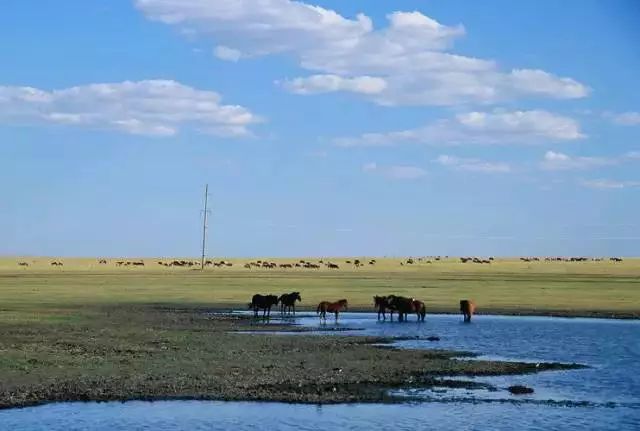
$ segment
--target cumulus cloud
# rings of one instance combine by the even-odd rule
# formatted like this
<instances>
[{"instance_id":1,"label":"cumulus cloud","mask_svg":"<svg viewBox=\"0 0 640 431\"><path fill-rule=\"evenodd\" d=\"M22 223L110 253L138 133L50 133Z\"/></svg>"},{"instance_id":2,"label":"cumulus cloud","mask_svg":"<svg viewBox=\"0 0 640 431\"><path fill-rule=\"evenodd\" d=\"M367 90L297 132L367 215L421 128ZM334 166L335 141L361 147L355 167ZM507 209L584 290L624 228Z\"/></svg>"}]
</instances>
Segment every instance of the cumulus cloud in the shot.
<instances>
[{"instance_id":1,"label":"cumulus cloud","mask_svg":"<svg viewBox=\"0 0 640 431\"><path fill-rule=\"evenodd\" d=\"M404 165L380 166L374 162L370 162L363 165L362 168L363 172L379 174L387 178L397 180L413 180L421 178L425 176L427 172L423 169L415 166Z\"/></svg>"},{"instance_id":2,"label":"cumulus cloud","mask_svg":"<svg viewBox=\"0 0 640 431\"><path fill-rule=\"evenodd\" d=\"M612 119L614 123L621 125L628 126L633 126L640 125L640 112L624 112L626 113L613 114L609 114L605 115Z\"/></svg>"},{"instance_id":3,"label":"cumulus cloud","mask_svg":"<svg viewBox=\"0 0 640 431\"><path fill-rule=\"evenodd\" d=\"M380 133L368 133L355 137L339 138L335 140L336 145L348 147L357 146L387 146L406 143L433 145L496 144L531 144L577 140L585 137L576 121L570 118L557 115L544 111L533 110L506 112L502 111L484 112L474 112L459 114L453 118L440 120L420 128Z\"/></svg>"},{"instance_id":4,"label":"cumulus cloud","mask_svg":"<svg viewBox=\"0 0 640 431\"><path fill-rule=\"evenodd\" d=\"M434 161L437 163L448 168L461 171L491 174L494 173L508 173L512 171L511 167L508 163L500 162L492 162L471 158L460 158L448 155L441 155Z\"/></svg>"},{"instance_id":5,"label":"cumulus cloud","mask_svg":"<svg viewBox=\"0 0 640 431\"><path fill-rule=\"evenodd\" d=\"M534 69L501 70L494 61L454 54L451 50L455 40L466 35L463 25L444 25L418 11L388 13L386 26L375 29L371 19L363 13L349 19L332 10L299 1L285 0L135 0L135 5L148 18L174 26L189 34L211 39L216 46L215 53L218 58L233 61L258 56L281 54L292 56L301 67L315 74L285 81L283 87L300 94L346 91L354 92L376 103L386 105L451 105L467 103L493 103L523 97L540 97L560 99L582 98L589 94L589 88L573 79ZM363 79L369 81L366 86L355 85Z\"/></svg>"},{"instance_id":6,"label":"cumulus cloud","mask_svg":"<svg viewBox=\"0 0 640 431\"><path fill-rule=\"evenodd\" d=\"M607 179L598 179L594 180L585 180L580 183L585 187L593 189L602 190L622 189L627 188L640 187L640 181L619 181Z\"/></svg>"},{"instance_id":7,"label":"cumulus cloud","mask_svg":"<svg viewBox=\"0 0 640 431\"><path fill-rule=\"evenodd\" d=\"M294 93L303 95L325 93L337 91L343 91L364 94L377 94L382 92L386 87L386 80L375 77L364 76L353 78L344 78L337 75L314 75L309 77L296 79L284 82L284 86L290 91Z\"/></svg>"},{"instance_id":8,"label":"cumulus cloud","mask_svg":"<svg viewBox=\"0 0 640 431\"><path fill-rule=\"evenodd\" d=\"M30 87L0 86L0 122L29 124L46 123L88 128L117 130L125 133L155 136L172 136L184 127L194 127L203 132L232 137L250 134L249 127L261 119L242 106L221 104L221 95L211 91L200 90L169 80L148 80L144 81L94 84L49 91Z\"/></svg>"}]
</instances>

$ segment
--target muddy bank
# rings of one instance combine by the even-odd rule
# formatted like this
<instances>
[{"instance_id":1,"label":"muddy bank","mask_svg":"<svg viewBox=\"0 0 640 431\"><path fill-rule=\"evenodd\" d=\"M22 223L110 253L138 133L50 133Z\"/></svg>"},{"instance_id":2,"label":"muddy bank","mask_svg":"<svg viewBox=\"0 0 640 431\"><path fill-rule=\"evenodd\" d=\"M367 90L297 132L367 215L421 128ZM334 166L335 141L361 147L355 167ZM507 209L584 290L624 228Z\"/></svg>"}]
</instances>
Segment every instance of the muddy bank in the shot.
<instances>
[{"instance_id":1,"label":"muddy bank","mask_svg":"<svg viewBox=\"0 0 640 431\"><path fill-rule=\"evenodd\" d=\"M89 307L69 312L67 320L3 324L0 333L0 409L58 401L85 401L187 399L280 401L306 403L369 402L395 402L399 400L387 394L389 389L457 385L472 388L479 383L464 381L463 376L518 374L580 367L574 364L539 364L487 361L461 361L454 359L460 352L386 349L377 345L394 341L386 338L350 336L295 336L255 333L240 333L260 328L253 319L241 316L208 315L199 308L179 308L133 306ZM268 325L268 330L292 329L288 326Z\"/></svg>"},{"instance_id":2,"label":"muddy bank","mask_svg":"<svg viewBox=\"0 0 640 431\"><path fill-rule=\"evenodd\" d=\"M640 319L640 311L598 310L600 309L588 310L573 310L569 309L563 310L555 309L533 308L502 308L489 307L480 309L476 312L476 316L488 315L507 316L528 316L551 317L578 318L616 319L627 320L635 320ZM460 315L459 309L452 307L443 308L441 307L427 308L427 318L429 314L447 314ZM235 307L224 304L212 304L211 309L220 312L230 312L233 310L244 310L247 304L239 304ZM372 313L377 312L373 307L353 305L349 307L349 312L364 313ZM314 307L299 306L298 311L304 313L315 313Z\"/></svg>"}]
</instances>

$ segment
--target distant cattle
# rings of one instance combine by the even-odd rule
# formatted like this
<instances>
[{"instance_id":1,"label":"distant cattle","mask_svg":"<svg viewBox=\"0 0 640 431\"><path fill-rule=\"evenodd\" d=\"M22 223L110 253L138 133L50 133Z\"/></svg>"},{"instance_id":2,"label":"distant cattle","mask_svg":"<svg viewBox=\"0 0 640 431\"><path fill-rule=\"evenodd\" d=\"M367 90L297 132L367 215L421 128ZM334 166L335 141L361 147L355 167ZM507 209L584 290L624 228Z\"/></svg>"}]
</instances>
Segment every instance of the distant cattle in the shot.
<instances>
[{"instance_id":1,"label":"distant cattle","mask_svg":"<svg viewBox=\"0 0 640 431\"><path fill-rule=\"evenodd\" d=\"M63 263L58 261L54 261L49 264L52 266L63 266Z\"/></svg>"},{"instance_id":2,"label":"distant cattle","mask_svg":"<svg viewBox=\"0 0 640 431\"><path fill-rule=\"evenodd\" d=\"M338 265L334 263L328 262L327 265L328 268L331 269L339 269L339 265Z\"/></svg>"},{"instance_id":3,"label":"distant cattle","mask_svg":"<svg viewBox=\"0 0 640 431\"><path fill-rule=\"evenodd\" d=\"M18 265L24 267L28 267L29 265L29 263L25 262L18 262Z\"/></svg>"},{"instance_id":4,"label":"distant cattle","mask_svg":"<svg viewBox=\"0 0 640 431\"><path fill-rule=\"evenodd\" d=\"M106 264L107 264L107 260L105 259L100 259L98 262L98 263L103 265Z\"/></svg>"}]
</instances>

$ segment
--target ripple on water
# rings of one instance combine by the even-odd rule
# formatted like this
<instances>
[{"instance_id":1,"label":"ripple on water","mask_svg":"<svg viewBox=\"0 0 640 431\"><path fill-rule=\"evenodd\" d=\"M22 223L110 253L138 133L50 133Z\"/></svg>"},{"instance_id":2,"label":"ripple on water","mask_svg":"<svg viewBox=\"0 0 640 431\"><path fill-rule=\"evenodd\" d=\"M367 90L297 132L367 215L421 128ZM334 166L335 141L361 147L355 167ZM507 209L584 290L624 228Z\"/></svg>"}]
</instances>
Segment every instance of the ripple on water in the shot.
<instances>
[{"instance_id":1,"label":"ripple on water","mask_svg":"<svg viewBox=\"0 0 640 431\"><path fill-rule=\"evenodd\" d=\"M167 401L169 402L86 403L55 404L30 408L0 411L0 423L6 430L23 431L47 430L52 431L70 431L91 429L97 431L148 430L252 430L257 429L292 430L321 430L332 429L365 430L377 429L464 430L468 429L507 430L614 430L618 431L637 430L640 423L639 410L630 408L568 407L528 404L490 403L439 403L382 405L371 404L319 406L270 403L236 403L189 401Z\"/></svg>"}]
</instances>

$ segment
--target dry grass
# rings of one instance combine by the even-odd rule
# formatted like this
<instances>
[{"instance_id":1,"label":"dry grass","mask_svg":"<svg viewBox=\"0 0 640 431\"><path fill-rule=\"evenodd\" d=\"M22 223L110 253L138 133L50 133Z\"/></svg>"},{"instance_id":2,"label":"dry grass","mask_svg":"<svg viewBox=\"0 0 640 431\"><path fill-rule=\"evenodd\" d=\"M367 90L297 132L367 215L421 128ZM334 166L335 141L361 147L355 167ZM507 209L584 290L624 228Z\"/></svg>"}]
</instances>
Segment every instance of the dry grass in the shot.
<instances>
[{"instance_id":1,"label":"dry grass","mask_svg":"<svg viewBox=\"0 0 640 431\"><path fill-rule=\"evenodd\" d=\"M620 263L606 261L573 263L555 262L522 262L516 259L500 259L489 265L463 264L454 259L400 266L401 259L377 259L377 264L356 268L344 262L355 258L337 258L325 259L340 265L340 269L246 269L241 266L250 259L225 259L233 263L233 267L207 268L203 271L185 268L169 268L158 265L157 261L170 261L174 259L144 259L145 267L116 267L116 259L108 259L108 265L99 265L97 259L39 258L2 258L0 262L0 303L5 310L4 317L29 318L20 311L63 308L70 305L85 304L154 303L185 303L227 307L243 307L254 293L282 293L296 290L302 292L303 306L312 307L321 300L347 298L352 308L371 309L371 297L376 294L393 293L416 297L426 301L430 311L456 311L459 298L472 298L478 303L480 311L505 313L640 316L640 259L628 259ZM278 263L292 263L301 259L266 259ZM63 262L63 267L50 267L50 261ZM29 267L18 267L19 260L29 263ZM370 259L360 257L365 264Z\"/></svg>"}]
</instances>

